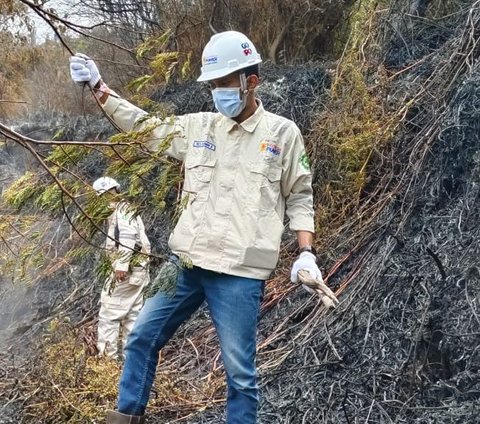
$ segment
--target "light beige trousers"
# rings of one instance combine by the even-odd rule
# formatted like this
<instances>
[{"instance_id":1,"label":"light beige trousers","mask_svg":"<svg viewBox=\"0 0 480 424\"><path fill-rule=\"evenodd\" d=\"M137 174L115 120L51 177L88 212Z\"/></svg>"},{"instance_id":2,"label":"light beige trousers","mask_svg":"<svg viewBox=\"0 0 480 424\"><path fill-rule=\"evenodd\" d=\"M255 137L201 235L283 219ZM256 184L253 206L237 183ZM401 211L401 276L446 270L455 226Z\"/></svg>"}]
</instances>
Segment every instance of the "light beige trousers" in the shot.
<instances>
[{"instance_id":1,"label":"light beige trousers","mask_svg":"<svg viewBox=\"0 0 480 424\"><path fill-rule=\"evenodd\" d=\"M105 355L116 358L121 358L128 336L143 305L143 289L149 282L149 277L148 270L143 269L141 270L135 270L129 274L127 279L121 282L116 281L114 289L109 293L112 277L101 292L98 329L97 348L100 355ZM121 347L120 346L120 335L121 337Z\"/></svg>"}]
</instances>

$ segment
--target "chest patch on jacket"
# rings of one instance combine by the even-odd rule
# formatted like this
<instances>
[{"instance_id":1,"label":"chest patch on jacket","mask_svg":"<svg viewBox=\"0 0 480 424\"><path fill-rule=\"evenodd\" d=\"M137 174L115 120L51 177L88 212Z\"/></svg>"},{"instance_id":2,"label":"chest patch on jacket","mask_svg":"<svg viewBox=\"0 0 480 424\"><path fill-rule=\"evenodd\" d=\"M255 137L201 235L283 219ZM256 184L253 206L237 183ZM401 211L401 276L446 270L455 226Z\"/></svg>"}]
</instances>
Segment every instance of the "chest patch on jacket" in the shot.
<instances>
[{"instance_id":1,"label":"chest patch on jacket","mask_svg":"<svg viewBox=\"0 0 480 424\"><path fill-rule=\"evenodd\" d=\"M279 156L281 152L281 147L276 144L272 142L266 141L262 141L260 144L260 151L262 155L266 160L275 158Z\"/></svg>"},{"instance_id":2,"label":"chest patch on jacket","mask_svg":"<svg viewBox=\"0 0 480 424\"><path fill-rule=\"evenodd\" d=\"M193 147L196 148L206 148L210 150L215 151L216 149L216 145L211 142L207 140L195 140L193 143Z\"/></svg>"}]
</instances>

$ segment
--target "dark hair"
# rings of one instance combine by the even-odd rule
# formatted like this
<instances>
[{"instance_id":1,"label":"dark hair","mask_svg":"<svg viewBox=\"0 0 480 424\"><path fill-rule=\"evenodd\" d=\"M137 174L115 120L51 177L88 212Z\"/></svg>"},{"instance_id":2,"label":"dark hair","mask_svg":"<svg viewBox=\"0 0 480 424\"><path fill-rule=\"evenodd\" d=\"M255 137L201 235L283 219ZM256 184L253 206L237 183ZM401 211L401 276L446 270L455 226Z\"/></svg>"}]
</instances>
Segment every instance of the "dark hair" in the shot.
<instances>
[{"instance_id":1,"label":"dark hair","mask_svg":"<svg viewBox=\"0 0 480 424\"><path fill-rule=\"evenodd\" d=\"M259 66L260 65L256 64L245 68L241 70L245 75L245 77L249 77L251 75L257 75L255 76L259 77Z\"/></svg>"}]
</instances>

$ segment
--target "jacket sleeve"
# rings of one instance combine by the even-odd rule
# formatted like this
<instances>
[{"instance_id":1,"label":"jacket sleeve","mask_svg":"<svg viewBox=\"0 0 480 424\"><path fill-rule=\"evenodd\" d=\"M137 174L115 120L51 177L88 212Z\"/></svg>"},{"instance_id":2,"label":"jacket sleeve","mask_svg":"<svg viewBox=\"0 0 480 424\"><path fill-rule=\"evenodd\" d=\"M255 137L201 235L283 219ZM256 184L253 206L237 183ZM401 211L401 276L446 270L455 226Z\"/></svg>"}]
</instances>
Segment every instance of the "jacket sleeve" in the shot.
<instances>
[{"instance_id":1,"label":"jacket sleeve","mask_svg":"<svg viewBox=\"0 0 480 424\"><path fill-rule=\"evenodd\" d=\"M281 183L282 187L282 193L286 200L286 212L290 222L290 229L294 231L308 231L314 233L314 217L313 200L312 179L308 157L306 153L302 136L297 126L293 124L293 126L290 130L292 134L284 157L282 179Z\"/></svg>"},{"instance_id":2,"label":"jacket sleeve","mask_svg":"<svg viewBox=\"0 0 480 424\"><path fill-rule=\"evenodd\" d=\"M152 152L157 151L164 146L165 142L169 142L169 147L165 150L165 154L176 159L183 161L185 158L187 148L187 144L185 128L188 123L189 115L168 117L164 119L160 119L156 117L148 117L147 112L135 106L124 99L111 96L109 96L106 102L103 106L104 111L115 123L123 132L139 131L151 126L154 128L145 146Z\"/></svg>"}]
</instances>

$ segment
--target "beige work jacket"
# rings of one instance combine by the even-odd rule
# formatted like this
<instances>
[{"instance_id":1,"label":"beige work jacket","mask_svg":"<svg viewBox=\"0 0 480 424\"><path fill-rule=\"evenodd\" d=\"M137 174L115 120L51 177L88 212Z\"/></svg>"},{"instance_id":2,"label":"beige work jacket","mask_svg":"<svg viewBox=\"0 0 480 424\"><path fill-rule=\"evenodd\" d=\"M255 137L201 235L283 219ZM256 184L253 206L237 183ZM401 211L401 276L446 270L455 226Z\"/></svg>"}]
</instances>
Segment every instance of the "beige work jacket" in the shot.
<instances>
[{"instance_id":1,"label":"beige work jacket","mask_svg":"<svg viewBox=\"0 0 480 424\"><path fill-rule=\"evenodd\" d=\"M145 231L144 225L140 216L134 216L133 212L129 209L128 203L122 201L117 204L114 211L110 216L108 220L108 236L106 239L106 249L109 254L112 261L112 266L114 271L128 271L145 269L148 262L147 257L142 257L138 263L134 264L130 264L134 251L135 246L140 247L142 253L149 254L151 249L150 243ZM115 239L115 227L118 227L118 247Z\"/></svg>"},{"instance_id":2,"label":"beige work jacket","mask_svg":"<svg viewBox=\"0 0 480 424\"><path fill-rule=\"evenodd\" d=\"M169 239L169 245L173 253L187 255L195 266L221 273L265 280L277 264L283 227L285 210L290 220L290 229L314 232L314 214L310 170L301 133L292 121L265 111L259 100L256 113L240 124L218 113L203 112L174 117L163 121L157 118L145 118L145 112L123 99L110 96L104 106L104 110L123 131L139 130L152 123L155 127L147 147L154 151L164 144L167 136L173 137L166 154L184 162L185 174L183 193L186 205Z\"/></svg>"}]
</instances>

